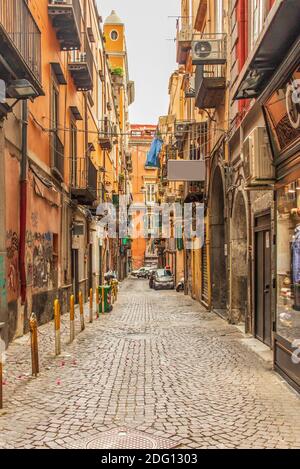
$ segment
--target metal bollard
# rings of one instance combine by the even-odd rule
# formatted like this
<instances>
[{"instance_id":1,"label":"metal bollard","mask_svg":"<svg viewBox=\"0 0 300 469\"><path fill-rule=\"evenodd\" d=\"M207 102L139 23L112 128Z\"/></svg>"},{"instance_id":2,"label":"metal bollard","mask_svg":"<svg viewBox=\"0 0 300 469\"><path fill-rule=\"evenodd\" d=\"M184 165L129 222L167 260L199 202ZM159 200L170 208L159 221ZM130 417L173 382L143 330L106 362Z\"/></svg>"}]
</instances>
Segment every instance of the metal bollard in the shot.
<instances>
[{"instance_id":1,"label":"metal bollard","mask_svg":"<svg viewBox=\"0 0 300 469\"><path fill-rule=\"evenodd\" d=\"M0 409L3 409L3 370L2 357L1 355L0 357ZM2 355L2 353L0 354Z\"/></svg>"},{"instance_id":2,"label":"metal bollard","mask_svg":"<svg viewBox=\"0 0 300 469\"><path fill-rule=\"evenodd\" d=\"M85 329L84 312L83 297L82 292L79 292L79 299L80 313L81 331L84 331Z\"/></svg>"},{"instance_id":3,"label":"metal bollard","mask_svg":"<svg viewBox=\"0 0 300 469\"><path fill-rule=\"evenodd\" d=\"M32 371L32 375L36 377L37 377L39 373L39 366L38 345L38 333L37 320L36 315L32 312L29 322L30 331L31 339L31 351Z\"/></svg>"},{"instance_id":4,"label":"metal bollard","mask_svg":"<svg viewBox=\"0 0 300 469\"><path fill-rule=\"evenodd\" d=\"M111 291L111 301L112 305L114 304L115 300L114 286L113 282L110 283Z\"/></svg>"},{"instance_id":5,"label":"metal bollard","mask_svg":"<svg viewBox=\"0 0 300 469\"><path fill-rule=\"evenodd\" d=\"M90 321L88 322L93 323L93 289L90 289L89 305L90 307Z\"/></svg>"},{"instance_id":6,"label":"metal bollard","mask_svg":"<svg viewBox=\"0 0 300 469\"><path fill-rule=\"evenodd\" d=\"M3 409L3 366L2 355L3 353L1 349L0 352L0 409Z\"/></svg>"},{"instance_id":7,"label":"metal bollard","mask_svg":"<svg viewBox=\"0 0 300 469\"><path fill-rule=\"evenodd\" d=\"M75 336L75 299L73 294L70 299L70 342L71 344L74 340Z\"/></svg>"},{"instance_id":8,"label":"metal bollard","mask_svg":"<svg viewBox=\"0 0 300 469\"><path fill-rule=\"evenodd\" d=\"M101 300L102 308L101 312L102 312L103 315L105 311L105 294L104 287L102 287Z\"/></svg>"},{"instance_id":9,"label":"metal bollard","mask_svg":"<svg viewBox=\"0 0 300 469\"><path fill-rule=\"evenodd\" d=\"M61 338L60 334L61 318L61 313L59 300L57 298L54 303L54 314L55 334L55 355L57 356L61 354Z\"/></svg>"},{"instance_id":10,"label":"metal bollard","mask_svg":"<svg viewBox=\"0 0 300 469\"><path fill-rule=\"evenodd\" d=\"M96 317L98 320L99 316L99 306L100 302L99 297L99 288L96 288Z\"/></svg>"}]
</instances>

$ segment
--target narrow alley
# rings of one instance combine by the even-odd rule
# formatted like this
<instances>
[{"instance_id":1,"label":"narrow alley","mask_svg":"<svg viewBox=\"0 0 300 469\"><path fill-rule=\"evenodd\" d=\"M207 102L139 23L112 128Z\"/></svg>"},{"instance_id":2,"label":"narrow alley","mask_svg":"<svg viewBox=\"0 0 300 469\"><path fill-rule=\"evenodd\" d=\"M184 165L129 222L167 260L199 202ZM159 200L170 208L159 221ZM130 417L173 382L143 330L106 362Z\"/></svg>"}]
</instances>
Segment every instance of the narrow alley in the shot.
<instances>
[{"instance_id":1,"label":"narrow alley","mask_svg":"<svg viewBox=\"0 0 300 469\"><path fill-rule=\"evenodd\" d=\"M0 419L0 447L6 448L117 448L115 435L124 430L127 434L127 449L136 444L137 432L145 447L204 448L300 448L300 397L272 369L272 363L261 358L247 346L247 340L236 326L229 325L215 314L205 311L199 303L175 291L157 292L150 290L146 281L131 278L122 282L118 301L112 313L103 315L76 338L72 345L65 344L68 334L67 320L63 316L63 355L54 359L52 338L53 324L49 323L40 329L41 374L36 380L30 376L30 351L28 335L16 340L8 350L5 366L5 387L6 408Z\"/></svg>"}]
</instances>

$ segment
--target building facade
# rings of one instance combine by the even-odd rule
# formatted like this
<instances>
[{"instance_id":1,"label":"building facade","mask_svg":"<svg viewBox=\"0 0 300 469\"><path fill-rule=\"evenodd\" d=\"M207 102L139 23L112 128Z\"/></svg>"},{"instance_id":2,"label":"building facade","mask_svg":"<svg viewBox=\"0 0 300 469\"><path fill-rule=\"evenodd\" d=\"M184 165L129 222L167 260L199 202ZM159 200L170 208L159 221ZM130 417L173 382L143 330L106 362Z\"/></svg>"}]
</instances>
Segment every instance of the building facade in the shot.
<instances>
[{"instance_id":1,"label":"building facade","mask_svg":"<svg viewBox=\"0 0 300 469\"><path fill-rule=\"evenodd\" d=\"M299 32L296 28L298 9L295 1L258 0L254 2L246 0L181 0L181 16L177 22L177 56L178 68L171 76L169 85L170 103L168 115L160 118L159 127L164 139L159 176L160 202L199 202L204 204L204 233L201 245L187 250L187 237L184 232L181 240L175 229L171 240L160 240L163 263L171 264L177 278L184 272L186 294L190 295L231 323L240 325L249 333L274 351L274 366L290 383L299 389L299 370L294 357L299 337L297 274L298 266L298 162L299 97ZM205 181L171 181L168 174L169 160L205 159ZM282 38L277 31L285 31ZM171 220L171 225L176 226L176 220Z\"/></svg>"},{"instance_id":2,"label":"building facade","mask_svg":"<svg viewBox=\"0 0 300 469\"><path fill-rule=\"evenodd\" d=\"M1 118L0 144L1 176L1 193L5 194L1 210L1 321L5 324L3 336L7 342L27 331L30 313L34 311L40 324L53 317L53 301L59 297L63 311L67 311L71 293L78 300L79 290L87 300L90 288L95 288L103 279L103 273L110 269L118 270L120 250L118 245L98 239L96 210L99 203L109 200L119 191L119 176L126 167L121 155L127 147L122 138L123 115L115 98L114 82L106 54L100 15L94 0L68 0L64 2L0 0L0 50L1 60L0 77L6 85L6 95L0 104ZM28 86L34 90L31 100L22 98L28 93ZM124 184L130 191L130 186L125 174ZM20 31L24 31L24 40L20 40Z\"/></svg>"},{"instance_id":3,"label":"building facade","mask_svg":"<svg viewBox=\"0 0 300 469\"><path fill-rule=\"evenodd\" d=\"M299 67L300 63L299 32L299 6L297 2L276 2L260 3L260 11L265 19L255 40L254 47L250 50L233 91L234 98L238 101L248 98L252 107L256 106L263 111L271 152L274 209L271 218L271 243L266 231L264 237L256 237L254 241L257 268L254 274L256 288L254 318L256 325L254 332L260 340L265 331L272 336L270 342L273 348L275 369L297 389L300 390L300 373L297 358L299 344L298 267L299 186L298 182L299 172ZM261 246L271 249L271 265L265 266L265 258L261 256ZM265 217L264 224L267 228L270 224ZM267 44L272 44L265 56ZM279 41L278 31L284 32ZM258 154L261 161L264 156L262 152ZM269 308L271 312L271 318L267 320ZM258 223L253 226L256 233ZM264 288L258 288L261 282Z\"/></svg>"},{"instance_id":4,"label":"building facade","mask_svg":"<svg viewBox=\"0 0 300 469\"><path fill-rule=\"evenodd\" d=\"M131 228L136 233L133 237L132 242L132 268L135 270L151 262L157 263L157 254L151 229L155 229L151 225L153 219L151 215L151 208L157 201L157 169L146 167L147 155L150 149L152 141L156 133L156 126L150 125L132 124L131 129L129 143L130 151L132 162L132 174L131 178L132 190L132 197Z\"/></svg>"}]
</instances>

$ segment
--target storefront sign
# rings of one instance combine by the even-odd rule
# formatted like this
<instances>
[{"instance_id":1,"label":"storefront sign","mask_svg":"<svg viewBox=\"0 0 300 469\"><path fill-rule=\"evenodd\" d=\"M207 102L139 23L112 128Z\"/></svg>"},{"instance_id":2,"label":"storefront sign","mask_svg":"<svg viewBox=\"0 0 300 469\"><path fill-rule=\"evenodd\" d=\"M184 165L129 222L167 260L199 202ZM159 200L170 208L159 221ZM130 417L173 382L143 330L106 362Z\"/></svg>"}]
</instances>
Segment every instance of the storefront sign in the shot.
<instances>
[{"instance_id":1,"label":"storefront sign","mask_svg":"<svg viewBox=\"0 0 300 469\"><path fill-rule=\"evenodd\" d=\"M276 147L275 149L277 154L283 153L288 146L300 139L300 72L297 68L288 81L279 88L275 92L268 100L265 106L269 127L273 135Z\"/></svg>"},{"instance_id":2,"label":"storefront sign","mask_svg":"<svg viewBox=\"0 0 300 469\"><path fill-rule=\"evenodd\" d=\"M287 85L286 94L286 105L287 113L291 126L297 130L300 126L300 94L299 96L300 90L300 80L298 79L293 81Z\"/></svg>"}]
</instances>

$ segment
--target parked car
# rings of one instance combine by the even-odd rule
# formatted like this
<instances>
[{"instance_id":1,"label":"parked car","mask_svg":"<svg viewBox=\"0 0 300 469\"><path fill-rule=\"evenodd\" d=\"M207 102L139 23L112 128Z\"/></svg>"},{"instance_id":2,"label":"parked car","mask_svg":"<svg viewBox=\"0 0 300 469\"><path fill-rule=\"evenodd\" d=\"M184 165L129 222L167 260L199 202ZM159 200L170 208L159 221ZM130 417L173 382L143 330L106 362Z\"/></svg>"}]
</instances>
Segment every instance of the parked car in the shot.
<instances>
[{"instance_id":1,"label":"parked car","mask_svg":"<svg viewBox=\"0 0 300 469\"><path fill-rule=\"evenodd\" d=\"M157 269L152 269L151 271L150 269L149 278L149 286L152 290L153 289L154 283L154 278L157 271Z\"/></svg>"},{"instance_id":2,"label":"parked car","mask_svg":"<svg viewBox=\"0 0 300 469\"><path fill-rule=\"evenodd\" d=\"M139 269L131 272L131 275L138 278L147 278L148 274L149 274L150 268L148 267L142 267Z\"/></svg>"},{"instance_id":3,"label":"parked car","mask_svg":"<svg viewBox=\"0 0 300 469\"><path fill-rule=\"evenodd\" d=\"M149 267L143 267L141 271L139 273L138 271L137 277L140 278L149 278L151 268Z\"/></svg>"},{"instance_id":4,"label":"parked car","mask_svg":"<svg viewBox=\"0 0 300 469\"><path fill-rule=\"evenodd\" d=\"M153 286L154 290L163 289L175 289L174 278L170 270L162 269L158 269L155 274L153 281Z\"/></svg>"}]
</instances>

